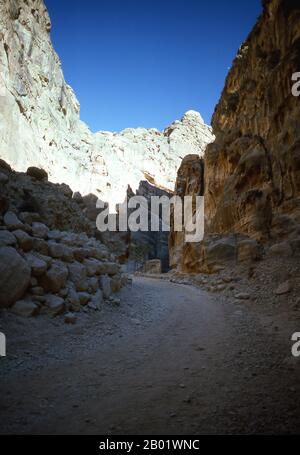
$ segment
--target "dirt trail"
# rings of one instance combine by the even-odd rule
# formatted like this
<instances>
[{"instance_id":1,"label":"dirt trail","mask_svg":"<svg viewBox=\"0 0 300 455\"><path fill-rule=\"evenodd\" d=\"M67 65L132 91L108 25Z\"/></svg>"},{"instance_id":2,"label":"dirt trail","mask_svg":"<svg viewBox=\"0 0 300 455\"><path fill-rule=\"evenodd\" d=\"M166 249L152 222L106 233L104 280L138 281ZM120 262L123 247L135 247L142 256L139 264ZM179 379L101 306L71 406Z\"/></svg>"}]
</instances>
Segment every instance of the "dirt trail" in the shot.
<instances>
[{"instance_id":1,"label":"dirt trail","mask_svg":"<svg viewBox=\"0 0 300 455\"><path fill-rule=\"evenodd\" d=\"M0 360L1 397L0 402L0 433L101 434L171 434L300 432L300 360L292 358L290 351L291 342L286 336L248 307L223 301L195 288L142 277L134 279L133 288L121 290L121 307L106 307L99 313L80 315L75 326L66 326L59 320L40 319L36 320L12 319L8 314L3 316L0 327L7 335L8 357Z\"/></svg>"}]
</instances>

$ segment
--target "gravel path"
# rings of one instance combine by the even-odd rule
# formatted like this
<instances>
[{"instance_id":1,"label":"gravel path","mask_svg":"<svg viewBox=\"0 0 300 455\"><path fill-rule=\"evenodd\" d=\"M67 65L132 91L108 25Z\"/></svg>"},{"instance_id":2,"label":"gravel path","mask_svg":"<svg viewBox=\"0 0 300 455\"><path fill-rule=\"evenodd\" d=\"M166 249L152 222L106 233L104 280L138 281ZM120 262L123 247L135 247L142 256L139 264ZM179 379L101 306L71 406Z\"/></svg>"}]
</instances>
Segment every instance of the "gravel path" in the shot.
<instances>
[{"instance_id":1,"label":"gravel path","mask_svg":"<svg viewBox=\"0 0 300 455\"><path fill-rule=\"evenodd\" d=\"M0 316L0 331L6 333L8 356L0 359L0 433L50 434L175 434L230 433L284 433L300 431L300 360L291 356L291 342L287 333L246 305L228 302L191 286L180 285L161 280L140 277L134 279L132 289L125 288L120 293L121 307L105 306L101 312L80 314L74 327L65 325L63 319L42 317L27 320L5 313Z\"/></svg>"}]
</instances>

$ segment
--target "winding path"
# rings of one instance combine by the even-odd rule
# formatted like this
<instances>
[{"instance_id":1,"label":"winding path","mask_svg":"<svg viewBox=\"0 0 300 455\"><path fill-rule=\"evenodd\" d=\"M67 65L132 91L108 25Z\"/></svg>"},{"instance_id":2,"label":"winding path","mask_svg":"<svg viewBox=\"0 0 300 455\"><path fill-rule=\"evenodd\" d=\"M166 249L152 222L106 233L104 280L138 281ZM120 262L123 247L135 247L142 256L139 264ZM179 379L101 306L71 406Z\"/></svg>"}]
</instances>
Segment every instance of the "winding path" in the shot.
<instances>
[{"instance_id":1,"label":"winding path","mask_svg":"<svg viewBox=\"0 0 300 455\"><path fill-rule=\"evenodd\" d=\"M258 316L242 305L227 303L198 289L165 281L139 277L134 279L132 289L123 289L120 294L122 302L120 307L106 309L98 313L80 315L76 325L68 327L58 321L28 321L18 329L7 319L8 343L13 339L10 349L14 358L7 358L0 372L1 390L0 433L141 434L254 433L294 432L300 430L299 403L299 367L289 360L290 352L289 340L282 342L279 336L272 335Z\"/></svg>"}]
</instances>

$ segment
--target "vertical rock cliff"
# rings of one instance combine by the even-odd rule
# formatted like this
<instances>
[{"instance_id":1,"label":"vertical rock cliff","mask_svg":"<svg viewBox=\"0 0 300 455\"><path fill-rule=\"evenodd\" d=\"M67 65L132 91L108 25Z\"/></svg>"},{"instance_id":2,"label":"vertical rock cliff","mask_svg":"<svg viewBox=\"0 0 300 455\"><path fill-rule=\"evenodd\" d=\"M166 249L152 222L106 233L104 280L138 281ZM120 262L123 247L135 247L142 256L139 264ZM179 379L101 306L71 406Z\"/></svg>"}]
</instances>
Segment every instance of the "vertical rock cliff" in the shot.
<instances>
[{"instance_id":1,"label":"vertical rock cliff","mask_svg":"<svg viewBox=\"0 0 300 455\"><path fill-rule=\"evenodd\" d=\"M175 232L171 237L171 244L181 243L181 267L185 271L212 271L208 259L220 255L225 261L238 259L239 241L255 241L265 243L287 238L294 250L300 246L300 99L292 95L292 74L300 70L300 2L291 0L270 0L263 2L263 12L247 39L240 48L227 78L221 98L215 110L212 123L215 141L207 147L204 158L204 181L206 232L205 241L200 244L183 245ZM194 168L198 158L189 162L184 161L179 172L176 186L178 194L185 193L186 184L194 173ZM251 252L255 256L255 243ZM174 260L178 260L178 249ZM196 194L200 189L196 187Z\"/></svg>"}]
</instances>

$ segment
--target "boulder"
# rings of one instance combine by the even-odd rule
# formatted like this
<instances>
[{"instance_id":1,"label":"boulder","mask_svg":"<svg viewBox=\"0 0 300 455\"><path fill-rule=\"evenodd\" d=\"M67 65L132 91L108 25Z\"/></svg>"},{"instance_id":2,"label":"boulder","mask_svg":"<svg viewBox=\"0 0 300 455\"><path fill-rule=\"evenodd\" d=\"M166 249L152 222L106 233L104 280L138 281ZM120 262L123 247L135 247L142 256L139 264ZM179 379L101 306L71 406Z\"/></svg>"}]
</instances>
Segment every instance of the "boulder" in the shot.
<instances>
[{"instance_id":1,"label":"boulder","mask_svg":"<svg viewBox=\"0 0 300 455\"><path fill-rule=\"evenodd\" d=\"M87 291L88 287L87 278L87 273L86 269L82 264L78 262L71 263L73 264L68 265L69 274L69 278L74 284L77 291Z\"/></svg>"},{"instance_id":2,"label":"boulder","mask_svg":"<svg viewBox=\"0 0 300 455\"><path fill-rule=\"evenodd\" d=\"M12 312L15 314L26 317L34 316L38 314L39 310L39 306L32 301L28 299L23 299L25 300L20 300L15 303L12 308Z\"/></svg>"},{"instance_id":3,"label":"boulder","mask_svg":"<svg viewBox=\"0 0 300 455\"><path fill-rule=\"evenodd\" d=\"M41 239L45 239L47 238L49 229L48 228L45 224L38 222L33 222L32 225L32 232L33 236Z\"/></svg>"},{"instance_id":4,"label":"boulder","mask_svg":"<svg viewBox=\"0 0 300 455\"><path fill-rule=\"evenodd\" d=\"M1 247L0 250L0 307L7 307L11 305L22 298L30 283L30 274L31 270L29 265L15 249L11 247Z\"/></svg>"},{"instance_id":5,"label":"boulder","mask_svg":"<svg viewBox=\"0 0 300 455\"><path fill-rule=\"evenodd\" d=\"M27 234L28 233L24 231L19 229L20 230L13 231L13 233L17 240L19 247L25 252L27 252L31 250L33 246L33 240L31 236Z\"/></svg>"},{"instance_id":6,"label":"boulder","mask_svg":"<svg viewBox=\"0 0 300 455\"><path fill-rule=\"evenodd\" d=\"M0 173L0 185L5 185L7 183L9 179L7 175L1 172Z\"/></svg>"},{"instance_id":7,"label":"boulder","mask_svg":"<svg viewBox=\"0 0 300 455\"><path fill-rule=\"evenodd\" d=\"M269 257L270 256L285 257L291 257L293 253L292 249L289 243L287 242L281 242L271 246L268 252Z\"/></svg>"},{"instance_id":8,"label":"boulder","mask_svg":"<svg viewBox=\"0 0 300 455\"><path fill-rule=\"evenodd\" d=\"M76 291L73 286L69 286L68 291L67 301L69 305L68 306L71 311L79 312L80 310L80 300L78 295Z\"/></svg>"},{"instance_id":9,"label":"boulder","mask_svg":"<svg viewBox=\"0 0 300 455\"><path fill-rule=\"evenodd\" d=\"M49 252L48 245L47 241L44 240L39 238L34 238L33 241L33 249L39 253L43 255L48 256Z\"/></svg>"},{"instance_id":10,"label":"boulder","mask_svg":"<svg viewBox=\"0 0 300 455\"><path fill-rule=\"evenodd\" d=\"M76 203L83 203L83 198L81 194L79 193L81 192L74 192L72 198Z\"/></svg>"},{"instance_id":11,"label":"boulder","mask_svg":"<svg viewBox=\"0 0 300 455\"><path fill-rule=\"evenodd\" d=\"M47 181L48 179L48 175L46 171L42 169L35 167L29 167L27 170L26 174L31 177L39 181Z\"/></svg>"},{"instance_id":12,"label":"boulder","mask_svg":"<svg viewBox=\"0 0 300 455\"><path fill-rule=\"evenodd\" d=\"M16 243L16 239L15 237L10 231L6 230L1 230L0 233L0 247L7 246L14 246Z\"/></svg>"},{"instance_id":13,"label":"boulder","mask_svg":"<svg viewBox=\"0 0 300 455\"><path fill-rule=\"evenodd\" d=\"M102 275L108 275L112 276L118 274L120 271L120 265L116 263L110 262L101 262L103 263L99 263L98 269L98 273Z\"/></svg>"},{"instance_id":14,"label":"boulder","mask_svg":"<svg viewBox=\"0 0 300 455\"><path fill-rule=\"evenodd\" d=\"M58 261L53 261L51 267L46 273L46 274L39 278L39 285L43 287L46 292L50 292L57 293L61 289L65 287L68 276L68 270L66 266L62 262Z\"/></svg>"},{"instance_id":15,"label":"boulder","mask_svg":"<svg viewBox=\"0 0 300 455\"><path fill-rule=\"evenodd\" d=\"M49 230L48 233L48 239L51 240L59 241L60 240L63 238L63 233L61 231L57 230Z\"/></svg>"},{"instance_id":16,"label":"boulder","mask_svg":"<svg viewBox=\"0 0 300 455\"><path fill-rule=\"evenodd\" d=\"M88 292L92 294L93 294L98 290L100 285L99 280L99 278L95 277L90 277L92 278L88 278Z\"/></svg>"},{"instance_id":17,"label":"boulder","mask_svg":"<svg viewBox=\"0 0 300 455\"><path fill-rule=\"evenodd\" d=\"M78 248L74 248L72 251L73 255L75 259L75 260L80 262L84 261L84 259L88 257L88 249L79 247Z\"/></svg>"},{"instance_id":18,"label":"boulder","mask_svg":"<svg viewBox=\"0 0 300 455\"><path fill-rule=\"evenodd\" d=\"M204 251L205 259L206 266L209 271L213 272L224 268L231 262L235 262L236 258L236 240L232 237L222 237L222 238L210 240L206 246Z\"/></svg>"},{"instance_id":19,"label":"boulder","mask_svg":"<svg viewBox=\"0 0 300 455\"><path fill-rule=\"evenodd\" d=\"M98 270L100 270L101 264L99 261L93 258L89 258L91 259L86 259L83 261L83 265L85 266L87 272L87 276L92 277L98 274Z\"/></svg>"},{"instance_id":20,"label":"boulder","mask_svg":"<svg viewBox=\"0 0 300 455\"><path fill-rule=\"evenodd\" d=\"M111 284L110 282L112 292L114 293L119 292L122 286L122 280L120 275L116 275L111 278Z\"/></svg>"},{"instance_id":21,"label":"boulder","mask_svg":"<svg viewBox=\"0 0 300 455\"><path fill-rule=\"evenodd\" d=\"M80 303L80 305L84 306L88 304L87 303L91 300L91 295L89 293L85 292L79 292L78 295Z\"/></svg>"},{"instance_id":22,"label":"boulder","mask_svg":"<svg viewBox=\"0 0 300 455\"><path fill-rule=\"evenodd\" d=\"M13 230L24 229L24 225L19 219L16 214L10 211L9 211L5 213L4 218L4 224L7 226L9 230Z\"/></svg>"},{"instance_id":23,"label":"boulder","mask_svg":"<svg viewBox=\"0 0 300 455\"><path fill-rule=\"evenodd\" d=\"M48 244L48 254L53 258L60 259L64 256L65 252L65 245L58 243L54 241L49 241Z\"/></svg>"},{"instance_id":24,"label":"boulder","mask_svg":"<svg viewBox=\"0 0 300 455\"><path fill-rule=\"evenodd\" d=\"M64 313L65 309L64 299L55 295L50 294L46 296L46 309L45 309L47 313L54 317L58 315Z\"/></svg>"},{"instance_id":25,"label":"boulder","mask_svg":"<svg viewBox=\"0 0 300 455\"><path fill-rule=\"evenodd\" d=\"M111 280L108 275L102 275L100 278L100 286L102 290L104 299L108 299L109 298L112 292L111 285Z\"/></svg>"},{"instance_id":26,"label":"boulder","mask_svg":"<svg viewBox=\"0 0 300 455\"><path fill-rule=\"evenodd\" d=\"M44 289L41 287L37 286L30 288L30 293L34 296L43 296L44 294Z\"/></svg>"},{"instance_id":27,"label":"boulder","mask_svg":"<svg viewBox=\"0 0 300 455\"><path fill-rule=\"evenodd\" d=\"M92 296L91 300L88 304L88 307L94 310L101 310L101 306L103 303L103 292L99 289L95 295L93 296Z\"/></svg>"},{"instance_id":28,"label":"boulder","mask_svg":"<svg viewBox=\"0 0 300 455\"><path fill-rule=\"evenodd\" d=\"M34 277L39 277L45 274L47 270L47 263L43 260L31 254L27 254L26 257L26 259L31 268L31 272Z\"/></svg>"},{"instance_id":29,"label":"boulder","mask_svg":"<svg viewBox=\"0 0 300 455\"><path fill-rule=\"evenodd\" d=\"M22 211L19 215L20 220L24 223L27 224L31 225L34 222L39 222L41 218L39 214L40 213Z\"/></svg>"}]
</instances>

